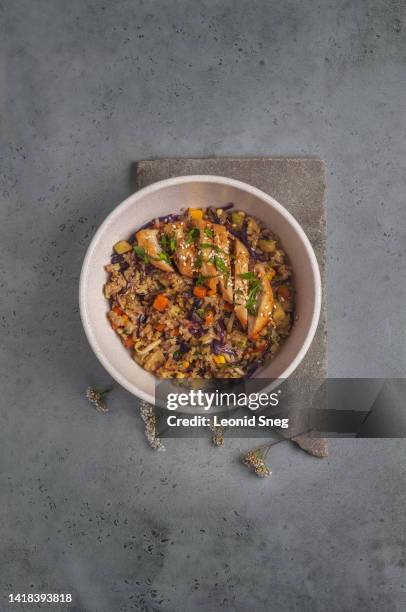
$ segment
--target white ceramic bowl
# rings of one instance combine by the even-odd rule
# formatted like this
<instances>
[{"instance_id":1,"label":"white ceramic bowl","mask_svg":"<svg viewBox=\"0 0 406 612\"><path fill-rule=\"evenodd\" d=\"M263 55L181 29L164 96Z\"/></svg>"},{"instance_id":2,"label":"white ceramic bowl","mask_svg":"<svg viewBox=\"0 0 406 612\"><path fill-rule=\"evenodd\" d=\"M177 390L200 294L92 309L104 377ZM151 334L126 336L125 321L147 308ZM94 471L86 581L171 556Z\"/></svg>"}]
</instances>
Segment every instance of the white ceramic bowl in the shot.
<instances>
[{"instance_id":1,"label":"white ceramic bowl","mask_svg":"<svg viewBox=\"0 0 406 612\"><path fill-rule=\"evenodd\" d=\"M85 257L80 278L80 309L82 321L89 342L98 359L114 379L133 394L153 404L156 378L135 363L110 326L106 317L108 303L103 294L103 286L106 281L105 265L109 262L113 244L126 237L150 220L189 207L221 206L233 201L236 209L242 209L260 219L278 235L293 267L296 292L296 311L297 317L290 335L271 362L264 366L256 375L262 378L287 378L297 367L305 355L312 341L318 324L321 302L321 285L319 268L312 246L300 225L287 210L270 196L260 190L240 181L218 176L197 175L177 177L155 183L133 194L111 212L101 225L92 240Z\"/></svg>"}]
</instances>

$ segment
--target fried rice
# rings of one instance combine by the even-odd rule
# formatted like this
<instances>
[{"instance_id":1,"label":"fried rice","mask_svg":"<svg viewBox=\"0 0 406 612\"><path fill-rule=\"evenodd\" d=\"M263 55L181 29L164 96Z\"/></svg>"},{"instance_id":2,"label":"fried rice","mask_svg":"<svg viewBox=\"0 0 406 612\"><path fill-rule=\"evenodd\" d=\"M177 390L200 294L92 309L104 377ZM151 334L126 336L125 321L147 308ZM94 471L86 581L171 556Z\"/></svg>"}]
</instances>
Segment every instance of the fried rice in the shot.
<instances>
[{"instance_id":1,"label":"fried rice","mask_svg":"<svg viewBox=\"0 0 406 612\"><path fill-rule=\"evenodd\" d=\"M139 365L161 378L240 378L251 375L265 362L273 357L291 330L294 317L294 290L291 267L276 235L259 220L230 204L220 208L189 209L180 214L154 219L139 230L114 245L111 261L105 268L109 276L103 292L110 305L108 316L111 326Z\"/></svg>"}]
</instances>

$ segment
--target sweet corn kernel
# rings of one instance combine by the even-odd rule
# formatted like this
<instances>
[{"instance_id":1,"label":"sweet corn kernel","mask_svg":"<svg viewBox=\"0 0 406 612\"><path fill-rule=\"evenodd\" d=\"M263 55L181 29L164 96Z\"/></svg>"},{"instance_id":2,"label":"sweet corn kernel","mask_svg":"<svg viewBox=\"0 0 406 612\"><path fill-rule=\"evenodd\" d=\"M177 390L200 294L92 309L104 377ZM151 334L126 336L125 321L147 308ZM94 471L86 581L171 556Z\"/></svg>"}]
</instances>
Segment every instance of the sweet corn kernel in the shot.
<instances>
[{"instance_id":1,"label":"sweet corn kernel","mask_svg":"<svg viewBox=\"0 0 406 612\"><path fill-rule=\"evenodd\" d=\"M118 242L113 247L115 252L120 255L128 252L132 250L132 247L127 241L123 240Z\"/></svg>"},{"instance_id":2,"label":"sweet corn kernel","mask_svg":"<svg viewBox=\"0 0 406 612\"><path fill-rule=\"evenodd\" d=\"M226 362L225 356L223 355L218 355L213 356L213 361L218 365L225 364Z\"/></svg>"},{"instance_id":3,"label":"sweet corn kernel","mask_svg":"<svg viewBox=\"0 0 406 612\"><path fill-rule=\"evenodd\" d=\"M186 360L183 361L183 366L185 369L189 367L190 363L190 361Z\"/></svg>"},{"instance_id":4,"label":"sweet corn kernel","mask_svg":"<svg viewBox=\"0 0 406 612\"><path fill-rule=\"evenodd\" d=\"M197 220L201 220L203 217L203 212L201 209L197 209L189 208L189 209L188 213L191 218Z\"/></svg>"}]
</instances>

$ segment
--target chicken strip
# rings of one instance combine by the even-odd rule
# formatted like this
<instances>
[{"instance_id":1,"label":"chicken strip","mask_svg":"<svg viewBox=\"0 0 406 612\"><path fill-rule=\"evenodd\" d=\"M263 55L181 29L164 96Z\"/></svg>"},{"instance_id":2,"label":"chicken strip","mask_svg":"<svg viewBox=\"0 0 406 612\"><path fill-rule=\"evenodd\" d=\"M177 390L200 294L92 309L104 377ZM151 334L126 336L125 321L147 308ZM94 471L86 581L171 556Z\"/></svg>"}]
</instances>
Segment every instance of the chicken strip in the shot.
<instances>
[{"instance_id":1,"label":"chicken strip","mask_svg":"<svg viewBox=\"0 0 406 612\"><path fill-rule=\"evenodd\" d=\"M169 236L174 236L176 241L176 246L174 256L176 264L180 273L185 276L191 278L195 275L196 246L193 241L187 241L187 229L184 221L177 222L169 223L163 227L163 231Z\"/></svg>"},{"instance_id":2,"label":"chicken strip","mask_svg":"<svg viewBox=\"0 0 406 612\"><path fill-rule=\"evenodd\" d=\"M251 339L256 339L263 328L267 326L270 322L272 314L274 302L272 287L267 277L264 265L259 263L254 266L254 271L260 280L262 285L262 289L259 301L258 311L256 316L249 317L248 330L248 337Z\"/></svg>"},{"instance_id":3,"label":"chicken strip","mask_svg":"<svg viewBox=\"0 0 406 612\"><path fill-rule=\"evenodd\" d=\"M233 303L233 286L231 274L230 253L230 248L229 235L227 230L223 225L217 224L213 224L214 238L214 243L217 248L217 256L224 262L224 269L220 270L219 279L219 283L223 299L229 303Z\"/></svg>"},{"instance_id":4,"label":"chicken strip","mask_svg":"<svg viewBox=\"0 0 406 612\"><path fill-rule=\"evenodd\" d=\"M136 232L136 238L139 246L143 248L148 256L151 258L151 264L155 267L165 272L173 272L174 268L168 262L159 258L164 255L164 254L158 240L159 229L144 229Z\"/></svg>"},{"instance_id":5,"label":"chicken strip","mask_svg":"<svg viewBox=\"0 0 406 612\"><path fill-rule=\"evenodd\" d=\"M208 279L204 282L212 292L215 292L217 288L218 278L218 270L213 262L216 254L214 246L210 248L209 245L213 245L213 238L210 236L214 234L213 224L204 220L196 219L193 222L195 226L200 232L198 243L199 255L201 259L201 265L198 271Z\"/></svg>"},{"instance_id":6,"label":"chicken strip","mask_svg":"<svg viewBox=\"0 0 406 612\"><path fill-rule=\"evenodd\" d=\"M235 243L234 284L234 298L235 304L234 309L235 313L243 328L246 328L248 323L248 314L246 306L246 302L248 294L248 280L240 277L247 274L249 270L249 255L248 251L241 241L236 238Z\"/></svg>"}]
</instances>

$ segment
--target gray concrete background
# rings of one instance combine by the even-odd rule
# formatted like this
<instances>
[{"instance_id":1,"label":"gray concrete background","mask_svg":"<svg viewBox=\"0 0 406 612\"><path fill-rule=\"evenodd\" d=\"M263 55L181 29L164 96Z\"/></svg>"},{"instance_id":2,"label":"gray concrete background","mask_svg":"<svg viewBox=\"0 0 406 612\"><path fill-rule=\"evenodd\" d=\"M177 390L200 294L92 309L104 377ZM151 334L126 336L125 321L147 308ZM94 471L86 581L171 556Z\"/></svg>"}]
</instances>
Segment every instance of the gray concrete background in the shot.
<instances>
[{"instance_id":1,"label":"gray concrete background","mask_svg":"<svg viewBox=\"0 0 406 612\"><path fill-rule=\"evenodd\" d=\"M405 299L405 4L399 0L347 2L257 1L84 1L1 0L1 267L2 339L0 350L2 500L0 521L2 610L28 609L7 604L8 592L72 591L75 611L180 610L233 610L380 611L402 610L406 604L404 509L405 446L402 441L333 441L330 460L316 460L287 445L278 445L270 457L275 476L268 482L253 478L237 460L250 441L232 440L216 451L204 439L169 443L167 453L153 454L146 446L135 400L118 388L111 399L111 411L103 416L92 410L82 397L87 383L102 385L109 380L87 346L78 316L77 289L81 261L94 230L110 210L132 191L131 162L136 159L177 156L314 155L325 159L328 165L329 357L332 375L405 375Z\"/></svg>"}]
</instances>

